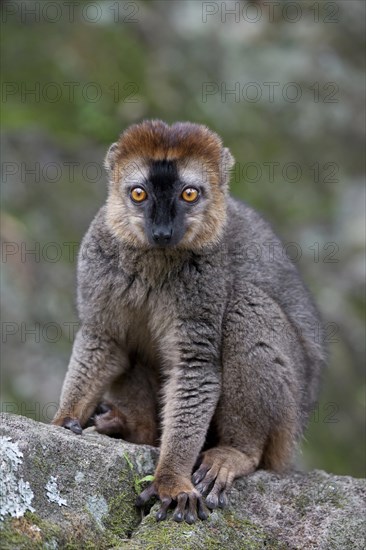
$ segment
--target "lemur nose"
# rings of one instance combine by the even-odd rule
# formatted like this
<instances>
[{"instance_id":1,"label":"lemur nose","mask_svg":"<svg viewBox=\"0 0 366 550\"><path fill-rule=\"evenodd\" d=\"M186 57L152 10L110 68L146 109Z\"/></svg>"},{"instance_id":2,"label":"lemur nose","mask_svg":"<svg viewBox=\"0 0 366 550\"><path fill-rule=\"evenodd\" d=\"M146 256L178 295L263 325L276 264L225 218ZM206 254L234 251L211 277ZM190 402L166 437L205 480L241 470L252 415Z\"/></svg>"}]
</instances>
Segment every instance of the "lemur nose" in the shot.
<instances>
[{"instance_id":1,"label":"lemur nose","mask_svg":"<svg viewBox=\"0 0 366 550\"><path fill-rule=\"evenodd\" d=\"M168 244L171 239L172 233L172 228L159 227L154 229L153 229L152 233L153 239L155 243L160 245L164 245Z\"/></svg>"}]
</instances>

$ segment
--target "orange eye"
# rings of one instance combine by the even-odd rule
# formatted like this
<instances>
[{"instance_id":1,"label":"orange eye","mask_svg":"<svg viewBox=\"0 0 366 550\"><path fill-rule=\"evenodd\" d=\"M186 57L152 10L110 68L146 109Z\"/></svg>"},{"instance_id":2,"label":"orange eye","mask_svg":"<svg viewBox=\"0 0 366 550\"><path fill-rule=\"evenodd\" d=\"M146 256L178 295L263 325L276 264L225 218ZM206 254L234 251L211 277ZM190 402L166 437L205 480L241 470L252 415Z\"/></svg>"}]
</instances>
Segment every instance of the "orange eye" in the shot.
<instances>
[{"instance_id":1,"label":"orange eye","mask_svg":"<svg viewBox=\"0 0 366 550\"><path fill-rule=\"evenodd\" d=\"M186 202L193 202L197 200L199 194L197 189L188 187L190 188L188 188L184 189L181 196Z\"/></svg>"},{"instance_id":2,"label":"orange eye","mask_svg":"<svg viewBox=\"0 0 366 550\"><path fill-rule=\"evenodd\" d=\"M139 187L136 187L132 189L130 195L133 201L136 202L140 202L144 201L147 197L147 194L145 190Z\"/></svg>"}]
</instances>

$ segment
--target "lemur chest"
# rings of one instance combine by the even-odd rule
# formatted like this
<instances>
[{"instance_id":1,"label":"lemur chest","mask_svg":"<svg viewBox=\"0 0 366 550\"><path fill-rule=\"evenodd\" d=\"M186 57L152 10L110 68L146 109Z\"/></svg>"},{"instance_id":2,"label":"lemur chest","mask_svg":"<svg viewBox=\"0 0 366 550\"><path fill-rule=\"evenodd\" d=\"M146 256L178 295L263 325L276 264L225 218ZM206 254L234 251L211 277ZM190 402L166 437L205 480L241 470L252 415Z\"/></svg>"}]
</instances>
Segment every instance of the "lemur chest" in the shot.
<instances>
[{"instance_id":1,"label":"lemur chest","mask_svg":"<svg viewBox=\"0 0 366 550\"><path fill-rule=\"evenodd\" d=\"M202 321L207 318L212 324L212 319L219 319L220 315L215 309L215 302L222 299L216 290L211 288L206 282L206 275L191 262L187 262L179 264L163 265L151 262L150 269L147 260L129 270L123 266L118 278L113 281L113 297L108 298L113 313L109 320L118 331L118 340L130 350L150 355L175 357L179 346L177 342L177 335L185 319L191 319L196 316Z\"/></svg>"},{"instance_id":2,"label":"lemur chest","mask_svg":"<svg viewBox=\"0 0 366 550\"><path fill-rule=\"evenodd\" d=\"M154 289L147 290L143 288L139 289L137 284L130 295L124 296L120 302L115 304L117 308L114 320L114 327L117 331L118 340L121 346L126 349L131 357L135 355L147 362L156 364L161 362L167 348L173 353L176 347L176 310L173 297L168 293Z\"/></svg>"}]
</instances>

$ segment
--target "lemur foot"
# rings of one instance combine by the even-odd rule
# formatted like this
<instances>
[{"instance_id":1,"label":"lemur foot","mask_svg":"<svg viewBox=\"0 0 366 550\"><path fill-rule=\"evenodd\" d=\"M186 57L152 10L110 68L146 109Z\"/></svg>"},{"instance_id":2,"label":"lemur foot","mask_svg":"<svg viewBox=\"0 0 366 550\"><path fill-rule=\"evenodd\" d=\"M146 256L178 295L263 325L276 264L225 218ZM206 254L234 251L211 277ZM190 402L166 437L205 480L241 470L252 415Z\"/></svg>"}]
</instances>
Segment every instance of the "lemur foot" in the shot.
<instances>
[{"instance_id":1,"label":"lemur foot","mask_svg":"<svg viewBox=\"0 0 366 550\"><path fill-rule=\"evenodd\" d=\"M217 447L206 451L202 455L202 461L200 466L194 473L192 477L193 483L198 491L206 497L206 504L210 509L214 509L218 507L224 508L228 502L227 493L236 477L248 474L254 471L257 465L258 461L249 457L236 449L228 447Z\"/></svg>"},{"instance_id":2,"label":"lemur foot","mask_svg":"<svg viewBox=\"0 0 366 550\"><path fill-rule=\"evenodd\" d=\"M167 518L168 509L176 507L173 514L173 520L180 522L185 521L189 524L193 524L198 518L204 520L208 518L208 513L203 502L202 495L194 488L189 479L183 477L170 475L166 475L155 481L146 489L140 494L136 502L137 507L142 507L153 497L158 498L161 502L160 508L156 515L157 521L161 521Z\"/></svg>"},{"instance_id":3,"label":"lemur foot","mask_svg":"<svg viewBox=\"0 0 366 550\"><path fill-rule=\"evenodd\" d=\"M126 419L124 414L118 409L107 403L103 403L98 406L94 415L94 424L96 429L99 433L111 436L123 438L126 432Z\"/></svg>"}]
</instances>

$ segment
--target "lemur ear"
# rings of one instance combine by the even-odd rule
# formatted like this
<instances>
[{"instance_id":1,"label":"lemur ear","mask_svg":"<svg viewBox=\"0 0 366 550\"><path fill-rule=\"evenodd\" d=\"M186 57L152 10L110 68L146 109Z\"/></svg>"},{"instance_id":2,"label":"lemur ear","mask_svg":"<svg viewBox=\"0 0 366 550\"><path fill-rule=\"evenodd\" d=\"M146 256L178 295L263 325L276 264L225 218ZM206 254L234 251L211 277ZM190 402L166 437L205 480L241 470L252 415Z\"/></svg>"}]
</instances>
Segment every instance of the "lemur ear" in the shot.
<instances>
[{"instance_id":1,"label":"lemur ear","mask_svg":"<svg viewBox=\"0 0 366 550\"><path fill-rule=\"evenodd\" d=\"M117 149L118 149L118 144L119 143L115 142L109 148L104 161L104 165L108 173L111 173L113 170L115 165Z\"/></svg>"},{"instance_id":2,"label":"lemur ear","mask_svg":"<svg viewBox=\"0 0 366 550\"><path fill-rule=\"evenodd\" d=\"M222 149L221 158L221 164L220 168L221 174L221 184L225 186L227 186L229 182L230 178L230 171L234 165L235 164L235 160L230 151L227 147Z\"/></svg>"}]
</instances>

